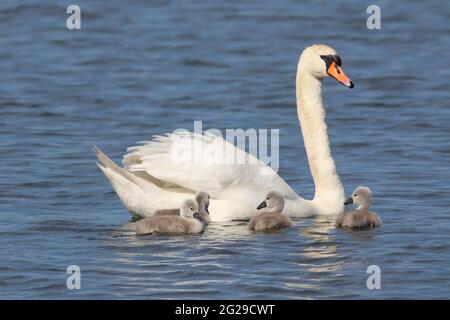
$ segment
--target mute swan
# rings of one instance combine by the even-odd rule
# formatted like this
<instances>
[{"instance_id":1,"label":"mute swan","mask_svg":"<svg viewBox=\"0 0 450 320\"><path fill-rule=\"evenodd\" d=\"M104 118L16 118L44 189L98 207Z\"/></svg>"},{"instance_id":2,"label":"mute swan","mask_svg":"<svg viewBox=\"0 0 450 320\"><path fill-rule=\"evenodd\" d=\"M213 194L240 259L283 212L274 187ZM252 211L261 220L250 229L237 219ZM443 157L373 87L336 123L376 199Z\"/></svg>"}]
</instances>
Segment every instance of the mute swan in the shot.
<instances>
[{"instance_id":1,"label":"mute swan","mask_svg":"<svg viewBox=\"0 0 450 320\"><path fill-rule=\"evenodd\" d=\"M248 227L251 230L261 231L264 230L273 230L278 229L287 228L292 226L292 221L286 214L282 213L284 205L284 199L282 194L278 192L272 191L267 194L265 200L256 208L259 210L267 208L264 212L254 214L250 220Z\"/></svg>"},{"instance_id":2,"label":"mute swan","mask_svg":"<svg viewBox=\"0 0 450 320\"><path fill-rule=\"evenodd\" d=\"M305 200L295 193L291 188L272 168L220 137L208 133L200 134L179 132L156 137L151 141L139 146L130 147L123 160L124 168L119 167L98 149L94 148L99 161L98 165L108 179L124 205L133 216L152 216L156 210L178 207L186 197L200 190L207 190L211 196L210 205L211 219L215 221L238 220L250 220L250 214L260 201L271 189L279 192L286 198L283 212L292 217L302 217L320 214L337 214L343 211L344 191L331 154L325 120L325 111L322 104L322 79L331 76L349 88L353 88L353 84L341 68L342 62L335 50L325 45L312 45L304 50L299 59L296 80L297 110L308 160L315 187L314 200ZM175 155L187 145L195 147L196 143L216 154L224 153L224 158L247 156L248 164L221 164L206 162L195 163L179 161Z\"/></svg>"},{"instance_id":3,"label":"mute swan","mask_svg":"<svg viewBox=\"0 0 450 320\"><path fill-rule=\"evenodd\" d=\"M179 215L156 215L153 217L140 220L135 223L136 234L141 235L157 233L185 234L192 233L199 233L203 231L205 224L199 215L197 202L191 199L185 201L180 209Z\"/></svg>"},{"instance_id":4,"label":"mute swan","mask_svg":"<svg viewBox=\"0 0 450 320\"><path fill-rule=\"evenodd\" d=\"M359 206L355 209L339 214L336 221L336 226L340 227L349 228L373 228L377 227L381 225L381 221L377 215L373 212L369 211L369 209L371 202L371 191L369 188L360 186L354 190L351 197L345 201L345 205L354 203Z\"/></svg>"},{"instance_id":5,"label":"mute swan","mask_svg":"<svg viewBox=\"0 0 450 320\"><path fill-rule=\"evenodd\" d=\"M197 201L198 207L198 212L200 216L201 219L208 225L211 221L209 215L208 206L209 208L209 194L205 192L200 192L196 195L195 200ZM161 216L176 215L174 216L180 215L180 209L162 209L162 210L155 211L154 216Z\"/></svg>"}]
</instances>

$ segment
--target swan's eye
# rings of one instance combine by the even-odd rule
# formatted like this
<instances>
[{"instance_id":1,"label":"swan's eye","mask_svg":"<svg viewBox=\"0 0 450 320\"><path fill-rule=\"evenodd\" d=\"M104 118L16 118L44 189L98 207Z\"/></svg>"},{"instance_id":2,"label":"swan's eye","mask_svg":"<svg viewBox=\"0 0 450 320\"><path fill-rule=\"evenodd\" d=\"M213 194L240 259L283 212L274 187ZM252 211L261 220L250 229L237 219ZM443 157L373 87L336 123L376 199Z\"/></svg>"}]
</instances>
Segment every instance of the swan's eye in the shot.
<instances>
[{"instance_id":1,"label":"swan's eye","mask_svg":"<svg viewBox=\"0 0 450 320\"><path fill-rule=\"evenodd\" d=\"M356 197L359 195L355 194L353 195Z\"/></svg>"},{"instance_id":2,"label":"swan's eye","mask_svg":"<svg viewBox=\"0 0 450 320\"><path fill-rule=\"evenodd\" d=\"M193 211L195 210L191 207L190 210Z\"/></svg>"},{"instance_id":3,"label":"swan's eye","mask_svg":"<svg viewBox=\"0 0 450 320\"><path fill-rule=\"evenodd\" d=\"M270 200L270 197L267 197L266 200Z\"/></svg>"}]
</instances>

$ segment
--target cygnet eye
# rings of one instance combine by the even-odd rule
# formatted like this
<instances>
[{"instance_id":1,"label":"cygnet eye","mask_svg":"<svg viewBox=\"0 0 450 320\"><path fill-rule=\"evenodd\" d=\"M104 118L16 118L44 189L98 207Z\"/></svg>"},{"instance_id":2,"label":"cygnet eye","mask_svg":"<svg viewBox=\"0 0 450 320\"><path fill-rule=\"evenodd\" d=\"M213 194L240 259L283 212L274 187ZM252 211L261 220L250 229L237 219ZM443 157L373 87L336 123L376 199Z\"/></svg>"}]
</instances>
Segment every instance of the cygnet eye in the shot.
<instances>
[{"instance_id":1,"label":"cygnet eye","mask_svg":"<svg viewBox=\"0 0 450 320\"><path fill-rule=\"evenodd\" d=\"M270 197L267 197L266 200L270 200Z\"/></svg>"},{"instance_id":2,"label":"cygnet eye","mask_svg":"<svg viewBox=\"0 0 450 320\"><path fill-rule=\"evenodd\" d=\"M192 207L191 206L190 211L194 211L194 208Z\"/></svg>"},{"instance_id":3,"label":"cygnet eye","mask_svg":"<svg viewBox=\"0 0 450 320\"><path fill-rule=\"evenodd\" d=\"M353 195L356 197L359 195L355 194Z\"/></svg>"}]
</instances>

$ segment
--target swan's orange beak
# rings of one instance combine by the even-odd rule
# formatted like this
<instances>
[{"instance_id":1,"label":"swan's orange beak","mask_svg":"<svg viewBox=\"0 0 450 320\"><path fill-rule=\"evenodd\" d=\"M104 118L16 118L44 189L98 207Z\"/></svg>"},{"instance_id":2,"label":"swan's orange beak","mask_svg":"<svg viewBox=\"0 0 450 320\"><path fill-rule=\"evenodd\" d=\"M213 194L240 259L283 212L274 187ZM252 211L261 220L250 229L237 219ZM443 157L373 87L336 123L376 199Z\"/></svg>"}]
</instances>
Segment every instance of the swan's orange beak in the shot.
<instances>
[{"instance_id":1,"label":"swan's orange beak","mask_svg":"<svg viewBox=\"0 0 450 320\"><path fill-rule=\"evenodd\" d=\"M340 67L335 63L337 62L332 62L327 70L327 73L341 83L346 86L350 88L353 88L354 86L353 82L346 76L341 67Z\"/></svg>"}]
</instances>

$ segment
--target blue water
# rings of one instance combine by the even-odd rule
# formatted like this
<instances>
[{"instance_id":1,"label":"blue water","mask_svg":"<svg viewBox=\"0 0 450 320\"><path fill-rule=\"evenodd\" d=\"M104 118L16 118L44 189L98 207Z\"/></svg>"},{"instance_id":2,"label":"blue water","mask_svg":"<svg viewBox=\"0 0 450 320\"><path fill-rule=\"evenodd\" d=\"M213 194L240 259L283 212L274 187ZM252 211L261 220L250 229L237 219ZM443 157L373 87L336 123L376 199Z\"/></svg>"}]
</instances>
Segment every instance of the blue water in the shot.
<instances>
[{"instance_id":1,"label":"blue water","mask_svg":"<svg viewBox=\"0 0 450 320\"><path fill-rule=\"evenodd\" d=\"M0 298L76 299L125 298L295 299L356 298L450 298L450 198L449 194L450 124L450 4L444 1L381 1L382 29L366 29L366 8L372 1L240 1L233 4L225 1L77 1L82 11L82 31L66 30L66 1L22 1L2 0L0 8ZM366 231L335 230L332 218L310 218L297 221L292 229L269 234L251 234L242 222L212 223L202 235L181 237L155 236L137 237L121 229L130 217L95 164L90 145L96 144L118 162L128 146L157 134L180 128L193 129L193 120L202 120L205 128L280 128L280 174L302 197L312 198L313 188L297 120L295 104L295 72L300 51L311 43L326 43L339 50L346 72L357 85L352 91L327 78L323 84L332 152L347 193L359 185L368 185L373 191L373 208L383 220L382 228ZM81 268L81 290L66 289L66 267L75 264ZM367 266L378 265L381 270L381 290L367 290Z\"/></svg>"}]
</instances>

